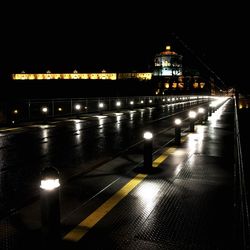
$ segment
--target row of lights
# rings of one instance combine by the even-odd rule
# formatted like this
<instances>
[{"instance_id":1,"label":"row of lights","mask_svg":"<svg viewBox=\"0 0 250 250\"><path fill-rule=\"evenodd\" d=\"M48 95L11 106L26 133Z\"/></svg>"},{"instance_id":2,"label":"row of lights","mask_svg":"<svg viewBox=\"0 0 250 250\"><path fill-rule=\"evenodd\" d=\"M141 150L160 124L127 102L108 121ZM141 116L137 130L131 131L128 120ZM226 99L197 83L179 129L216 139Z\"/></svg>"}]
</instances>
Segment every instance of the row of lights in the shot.
<instances>
[{"instance_id":1,"label":"row of lights","mask_svg":"<svg viewBox=\"0 0 250 250\"><path fill-rule=\"evenodd\" d=\"M80 111L82 108L83 107L79 104L76 104L75 106L75 110ZM49 110L48 107L42 107L42 113L48 113ZM106 103L100 102L98 105L99 108L102 109L104 108L105 104ZM116 107L121 107L122 104L121 101L117 101L116 103ZM14 114L18 114L18 110L16 108L13 112ZM134 105L134 101L130 101L129 103L130 105ZM63 110L60 106L58 109L59 113L60 112ZM145 102L142 100L139 102L142 104ZM151 103L154 101L150 100L149 99L149 103ZM165 102L166 100L167 99L162 99L163 102ZM171 99L168 98L167 101L169 101L171 101ZM175 101L175 98L172 98L172 100L173 101ZM84 108L87 109L87 107ZM184 97L183 98L184 100Z\"/></svg>"}]
</instances>

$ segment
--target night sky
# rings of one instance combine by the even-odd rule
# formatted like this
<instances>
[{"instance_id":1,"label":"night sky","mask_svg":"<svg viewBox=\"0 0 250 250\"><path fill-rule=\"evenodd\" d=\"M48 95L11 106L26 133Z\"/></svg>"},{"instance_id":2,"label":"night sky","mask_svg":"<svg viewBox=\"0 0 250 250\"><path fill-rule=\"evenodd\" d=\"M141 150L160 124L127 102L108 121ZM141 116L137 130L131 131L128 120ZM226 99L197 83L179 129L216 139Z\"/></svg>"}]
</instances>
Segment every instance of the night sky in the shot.
<instances>
[{"instance_id":1,"label":"night sky","mask_svg":"<svg viewBox=\"0 0 250 250\"><path fill-rule=\"evenodd\" d=\"M248 70L247 60L249 56L249 39L246 8L242 4L232 5L218 5L210 3L188 4L184 6L180 3L175 5L169 1L152 2L149 6L138 4L118 1L117 5L105 3L92 3L92 5L71 3L57 5L49 3L37 4L32 6L24 4L8 8L8 18L3 21L2 49L5 53L1 58L0 77L5 79L8 73L26 71L26 72L65 71L71 72L76 69L80 72L105 70L112 71L151 70L153 61L153 55L165 49L166 44L171 44L173 49L184 56L187 62L198 67L205 67L197 60L200 60L207 66L228 86L238 86L243 92L246 88L250 93Z\"/></svg>"}]
</instances>

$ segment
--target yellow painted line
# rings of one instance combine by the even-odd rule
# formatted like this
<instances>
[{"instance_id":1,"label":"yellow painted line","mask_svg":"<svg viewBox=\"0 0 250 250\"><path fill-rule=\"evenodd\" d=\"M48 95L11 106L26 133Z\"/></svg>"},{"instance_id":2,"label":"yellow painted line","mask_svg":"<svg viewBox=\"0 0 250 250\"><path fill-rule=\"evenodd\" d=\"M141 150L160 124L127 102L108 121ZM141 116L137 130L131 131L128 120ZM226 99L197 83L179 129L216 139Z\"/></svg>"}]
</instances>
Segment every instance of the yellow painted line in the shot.
<instances>
[{"instance_id":1,"label":"yellow painted line","mask_svg":"<svg viewBox=\"0 0 250 250\"><path fill-rule=\"evenodd\" d=\"M166 161L166 159L169 155L169 154L173 153L176 149L177 148L168 148L168 149L164 151L162 155L161 155L157 158L154 160L153 165L154 168L159 166L165 159Z\"/></svg>"},{"instance_id":2,"label":"yellow painted line","mask_svg":"<svg viewBox=\"0 0 250 250\"><path fill-rule=\"evenodd\" d=\"M78 241L94 226L108 213L124 198L139 184L149 175L146 174L138 174L131 180L126 184L110 198L85 219L76 227L71 231L67 234L65 235L63 239L66 240L77 242ZM169 149L165 150L163 154L156 159L155 159L153 163L153 167L157 167L172 153L177 149L175 148L167 148Z\"/></svg>"},{"instance_id":3,"label":"yellow painted line","mask_svg":"<svg viewBox=\"0 0 250 250\"><path fill-rule=\"evenodd\" d=\"M6 129L1 129L0 132L11 131L18 130L22 128L8 128Z\"/></svg>"}]
</instances>

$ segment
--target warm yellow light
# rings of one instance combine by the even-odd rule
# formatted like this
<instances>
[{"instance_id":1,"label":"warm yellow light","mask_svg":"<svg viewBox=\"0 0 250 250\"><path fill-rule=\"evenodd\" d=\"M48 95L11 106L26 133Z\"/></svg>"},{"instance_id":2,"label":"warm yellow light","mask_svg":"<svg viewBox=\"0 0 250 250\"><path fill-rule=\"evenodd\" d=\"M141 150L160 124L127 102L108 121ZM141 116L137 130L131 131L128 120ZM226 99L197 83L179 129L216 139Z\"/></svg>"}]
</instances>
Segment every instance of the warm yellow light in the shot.
<instances>
[{"instance_id":1,"label":"warm yellow light","mask_svg":"<svg viewBox=\"0 0 250 250\"><path fill-rule=\"evenodd\" d=\"M171 50L171 46L167 45L166 48L166 50L170 51Z\"/></svg>"}]
</instances>

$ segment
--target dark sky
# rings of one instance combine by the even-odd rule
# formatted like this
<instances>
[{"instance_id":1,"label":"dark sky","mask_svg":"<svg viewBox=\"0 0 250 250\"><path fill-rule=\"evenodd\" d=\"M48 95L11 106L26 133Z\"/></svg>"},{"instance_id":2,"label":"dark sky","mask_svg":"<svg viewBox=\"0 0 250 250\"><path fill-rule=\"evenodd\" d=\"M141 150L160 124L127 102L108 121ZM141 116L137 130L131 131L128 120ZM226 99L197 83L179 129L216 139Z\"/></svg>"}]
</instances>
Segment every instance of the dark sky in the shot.
<instances>
[{"instance_id":1,"label":"dark sky","mask_svg":"<svg viewBox=\"0 0 250 250\"><path fill-rule=\"evenodd\" d=\"M51 5L51 2L31 5L23 3L19 6L15 5L6 9L8 14L2 22L4 24L2 32L2 53L0 69L3 74L15 71L45 71L49 69L53 71L65 70L71 72L75 69L82 71L107 69L108 70L133 70L148 69L152 64L154 54L163 50L166 44L171 43L174 50L185 56L191 62L200 59L228 85L234 85L249 89L248 68L246 61L249 56L248 19L247 8L238 2L237 4L215 4L210 1L206 3L200 1L192 3L190 0L185 6L180 2L174 4L170 1L154 1L149 4L124 1L117 1L117 5L111 4L94 2L90 5L83 2L80 4L69 2Z\"/></svg>"}]
</instances>

